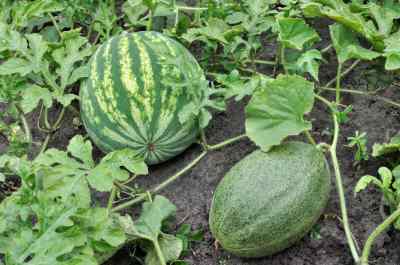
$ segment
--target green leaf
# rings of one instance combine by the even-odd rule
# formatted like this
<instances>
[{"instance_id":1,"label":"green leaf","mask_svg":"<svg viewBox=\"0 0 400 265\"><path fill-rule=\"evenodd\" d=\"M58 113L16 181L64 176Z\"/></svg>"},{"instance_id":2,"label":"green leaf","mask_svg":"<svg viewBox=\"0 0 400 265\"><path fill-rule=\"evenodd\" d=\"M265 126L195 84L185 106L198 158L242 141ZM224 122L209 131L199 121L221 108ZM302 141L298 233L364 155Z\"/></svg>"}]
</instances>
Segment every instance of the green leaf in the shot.
<instances>
[{"instance_id":1,"label":"green leaf","mask_svg":"<svg viewBox=\"0 0 400 265\"><path fill-rule=\"evenodd\" d=\"M132 26L138 26L145 25L145 21L142 18L145 13L148 12L148 8L143 2L143 0L132 0L130 1L125 1L122 7L122 9L129 22Z\"/></svg>"},{"instance_id":2,"label":"green leaf","mask_svg":"<svg viewBox=\"0 0 400 265\"><path fill-rule=\"evenodd\" d=\"M311 111L314 103L314 84L299 76L293 75L280 75L276 79L269 82L261 89L256 91L246 108L246 135L264 151L268 151L272 146L280 144L282 140L291 135L296 135L306 130L311 130L311 122L304 120L303 116Z\"/></svg>"},{"instance_id":3,"label":"green leaf","mask_svg":"<svg viewBox=\"0 0 400 265\"><path fill-rule=\"evenodd\" d=\"M183 250L183 243L181 239L169 234L161 234L159 241L159 244L162 252L167 263L168 262L177 260L180 256ZM152 248L147 254L145 260L145 264L148 265L160 265L160 263L156 252L154 248Z\"/></svg>"},{"instance_id":4,"label":"green leaf","mask_svg":"<svg viewBox=\"0 0 400 265\"><path fill-rule=\"evenodd\" d=\"M44 18L45 14L53 12L62 11L64 8L60 2L48 0L38 0L31 2L32 1L23 2L19 3L18 8L15 9L15 14L13 14L13 19L14 19L13 23L16 27L21 28L28 27L35 23L35 19ZM47 19L50 20L50 18Z\"/></svg>"},{"instance_id":5,"label":"green leaf","mask_svg":"<svg viewBox=\"0 0 400 265\"><path fill-rule=\"evenodd\" d=\"M71 75L67 83L67 85L71 85L77 82L78 80L86 78L89 76L89 66L87 65L83 65L85 66L81 66L75 69L74 70Z\"/></svg>"},{"instance_id":6,"label":"green leaf","mask_svg":"<svg viewBox=\"0 0 400 265\"><path fill-rule=\"evenodd\" d=\"M46 88L35 85L29 85L23 90L22 99L21 104L20 102L21 107L24 112L24 113L28 113L34 110L38 105L41 100L46 108L51 108L53 100L51 92Z\"/></svg>"},{"instance_id":7,"label":"green leaf","mask_svg":"<svg viewBox=\"0 0 400 265\"><path fill-rule=\"evenodd\" d=\"M158 245L162 251L163 258L166 262L176 260L180 255L183 248L183 241L173 236L162 233L161 230L163 221L174 215L176 211L176 208L167 198L157 195L152 202L147 202L143 203L143 208L139 219L134 223L129 215L119 218L120 223L124 230L129 236L130 239L135 240L143 240L152 242L152 246L148 251L145 264L148 265L160 265L159 258L160 258L155 250Z\"/></svg>"},{"instance_id":8,"label":"green leaf","mask_svg":"<svg viewBox=\"0 0 400 265\"><path fill-rule=\"evenodd\" d=\"M110 153L102 159L102 163L108 163L117 165L119 167L123 167L130 171L132 173L138 175L147 175L148 173L148 168L146 164L145 165L144 160L142 157L138 156L137 152L132 149L126 148L127 149L123 149L116 151Z\"/></svg>"},{"instance_id":9,"label":"green leaf","mask_svg":"<svg viewBox=\"0 0 400 265\"><path fill-rule=\"evenodd\" d=\"M217 82L221 84L225 89L224 93L225 99L230 99L231 97L235 97L235 100L238 101L242 100L245 96L252 95L257 88L265 86L266 83L272 79L262 74L257 74L252 76L250 80L246 79L242 76L241 76L237 70L233 70L230 74L226 75L227 74L217 74L215 77Z\"/></svg>"},{"instance_id":10,"label":"green leaf","mask_svg":"<svg viewBox=\"0 0 400 265\"><path fill-rule=\"evenodd\" d=\"M400 165L397 165L392 171L392 173L396 180L400 180Z\"/></svg>"},{"instance_id":11,"label":"green leaf","mask_svg":"<svg viewBox=\"0 0 400 265\"><path fill-rule=\"evenodd\" d=\"M393 178L392 172L388 168L384 167L380 167L378 170L379 175L380 175L382 180L382 184L383 188L387 188L386 189L390 188L391 184L392 184Z\"/></svg>"},{"instance_id":12,"label":"green leaf","mask_svg":"<svg viewBox=\"0 0 400 265\"><path fill-rule=\"evenodd\" d=\"M296 63L298 67L302 72L306 72L310 74L314 79L318 81L319 80L318 75L319 77L319 65L320 67L319 61L322 60L322 56L319 50L313 49L305 52L301 54Z\"/></svg>"},{"instance_id":13,"label":"green leaf","mask_svg":"<svg viewBox=\"0 0 400 265\"><path fill-rule=\"evenodd\" d=\"M355 34L349 29L342 25L338 24L333 25L329 26L330 29L330 33L333 45L336 51L339 63L343 63L351 59L374 60L382 54L367 49L360 46L359 42Z\"/></svg>"},{"instance_id":14,"label":"green leaf","mask_svg":"<svg viewBox=\"0 0 400 265\"><path fill-rule=\"evenodd\" d=\"M67 86L71 84L78 77L85 77L85 70L78 70L84 73L74 72L75 68L80 63L84 62L86 58L92 54L92 49L86 38L79 36L79 30L70 30L72 31L62 33L67 37L64 42L63 46L53 51L52 56L56 62L59 66L56 71L61 78L61 88L63 89Z\"/></svg>"},{"instance_id":15,"label":"green leaf","mask_svg":"<svg viewBox=\"0 0 400 265\"><path fill-rule=\"evenodd\" d=\"M355 187L355 194L360 192L367 188L367 187L371 182L379 187L383 186L382 185L382 182L378 179L376 177L369 175L365 175L367 176L363 176L357 183Z\"/></svg>"},{"instance_id":16,"label":"green leaf","mask_svg":"<svg viewBox=\"0 0 400 265\"><path fill-rule=\"evenodd\" d=\"M187 33L185 33L182 37L187 41L190 43L194 42L195 40L199 40L207 43L208 39L220 42L224 44L228 44L228 41L225 36L226 32L230 29L229 25L226 24L226 22L220 19L216 18L212 18L208 21L208 25L204 27L198 28L193 28L189 29Z\"/></svg>"},{"instance_id":17,"label":"green leaf","mask_svg":"<svg viewBox=\"0 0 400 265\"><path fill-rule=\"evenodd\" d=\"M74 157L80 159L80 160L91 168L94 167L95 164L92 157L92 152L93 148L91 142L87 140L86 142L83 137L84 136L78 135L76 135L71 139L67 148L67 151Z\"/></svg>"},{"instance_id":18,"label":"green leaf","mask_svg":"<svg viewBox=\"0 0 400 265\"><path fill-rule=\"evenodd\" d=\"M400 44L399 40L400 36L400 31L398 31L390 36L389 38L385 39L385 44L384 57L386 58L385 69L388 70L395 70L400 69Z\"/></svg>"},{"instance_id":19,"label":"green leaf","mask_svg":"<svg viewBox=\"0 0 400 265\"><path fill-rule=\"evenodd\" d=\"M30 73L34 68L33 66L28 60L20 58L12 58L0 64L0 75L4 75L19 74L23 76L24 76Z\"/></svg>"},{"instance_id":20,"label":"green leaf","mask_svg":"<svg viewBox=\"0 0 400 265\"><path fill-rule=\"evenodd\" d=\"M112 152L108 154L102 159L101 163L91 170L88 175L87 179L90 185L97 190L102 192L107 191L111 191L114 181L125 181L130 177L129 173L125 169L129 170L132 173L138 175L144 175L148 174L148 170L147 166L144 162L143 158L138 156L137 152L131 149L126 148L126 149L119 150Z\"/></svg>"},{"instance_id":21,"label":"green leaf","mask_svg":"<svg viewBox=\"0 0 400 265\"><path fill-rule=\"evenodd\" d=\"M141 215L135 223L131 236L135 236L139 238L143 238L152 241L157 241L161 231L162 222L168 218L174 215L176 211L176 207L169 200L162 196L157 195L152 202L147 202L143 203L143 207Z\"/></svg>"},{"instance_id":22,"label":"green leaf","mask_svg":"<svg viewBox=\"0 0 400 265\"><path fill-rule=\"evenodd\" d=\"M397 136L392 137L389 143L382 143L384 144L375 143L373 146L372 156L375 157L376 157L400 151L400 135L395 135Z\"/></svg>"},{"instance_id":23,"label":"green leaf","mask_svg":"<svg viewBox=\"0 0 400 265\"><path fill-rule=\"evenodd\" d=\"M306 45L308 46L320 40L320 37L314 29L307 25L303 19L281 17L277 19L278 24L279 36L279 41L283 43L287 47L299 50L303 50Z\"/></svg>"},{"instance_id":24,"label":"green leaf","mask_svg":"<svg viewBox=\"0 0 400 265\"><path fill-rule=\"evenodd\" d=\"M57 99L58 103L59 102L65 107L69 106L73 100L77 100L80 98L77 95L73 94L62 94L64 95L54 97Z\"/></svg>"},{"instance_id":25,"label":"green leaf","mask_svg":"<svg viewBox=\"0 0 400 265\"><path fill-rule=\"evenodd\" d=\"M303 10L303 14L308 17L326 17L358 33L366 38L378 51L382 51L384 47L383 42L385 36L380 32L378 30L375 25L376 21L371 20L372 14L367 10L358 11L352 7L353 2L348 4L341 0L314 0L310 1L305 1L301 6ZM368 9L371 6L367 6Z\"/></svg>"},{"instance_id":26,"label":"green leaf","mask_svg":"<svg viewBox=\"0 0 400 265\"><path fill-rule=\"evenodd\" d=\"M30 52L32 55L31 61L33 69L32 69L34 73L39 73L42 65L43 56L44 56L48 49L48 46L46 42L40 34L30 34L26 35L26 37L29 42Z\"/></svg>"}]
</instances>

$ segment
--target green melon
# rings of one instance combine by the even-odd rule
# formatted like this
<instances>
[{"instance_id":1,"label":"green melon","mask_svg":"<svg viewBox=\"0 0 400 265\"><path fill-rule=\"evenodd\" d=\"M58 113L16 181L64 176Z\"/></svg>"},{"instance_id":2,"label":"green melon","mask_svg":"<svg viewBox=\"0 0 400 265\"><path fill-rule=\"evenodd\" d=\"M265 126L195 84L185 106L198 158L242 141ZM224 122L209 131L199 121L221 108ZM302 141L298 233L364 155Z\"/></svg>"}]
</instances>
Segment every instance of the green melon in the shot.
<instances>
[{"instance_id":1,"label":"green melon","mask_svg":"<svg viewBox=\"0 0 400 265\"><path fill-rule=\"evenodd\" d=\"M289 142L276 147L269 152L255 151L236 164L225 176L216 189L212 202L209 219L211 232L225 250L241 257L260 257L274 254L288 247L306 235L321 215L328 200L330 188L330 172L324 155L312 145L299 142Z\"/></svg>"},{"instance_id":2,"label":"green melon","mask_svg":"<svg viewBox=\"0 0 400 265\"><path fill-rule=\"evenodd\" d=\"M180 123L179 115L185 107L199 102L204 92L200 81L205 81L204 73L194 58L185 47L172 39L156 32L138 32L133 34L124 33L109 40L99 47L91 59L89 79L83 85L80 92L82 120L89 135L96 145L105 152L111 151L128 147L138 151L145 159L148 164L160 163L173 157L180 153L196 140L199 130L197 116L190 118L187 122Z\"/></svg>"}]
</instances>

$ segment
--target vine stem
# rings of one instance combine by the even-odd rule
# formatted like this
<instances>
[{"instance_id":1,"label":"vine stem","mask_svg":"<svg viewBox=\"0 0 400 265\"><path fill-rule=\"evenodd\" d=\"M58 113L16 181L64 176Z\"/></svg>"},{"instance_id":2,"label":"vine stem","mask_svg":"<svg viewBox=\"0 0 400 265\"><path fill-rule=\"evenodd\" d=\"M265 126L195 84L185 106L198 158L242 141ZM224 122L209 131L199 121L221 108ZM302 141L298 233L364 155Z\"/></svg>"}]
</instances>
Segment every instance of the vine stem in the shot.
<instances>
[{"instance_id":1,"label":"vine stem","mask_svg":"<svg viewBox=\"0 0 400 265\"><path fill-rule=\"evenodd\" d=\"M114 185L111 191L111 194L110 194L107 206L107 211L110 212L112 208L114 200L115 200L117 193L117 188L115 184Z\"/></svg>"},{"instance_id":2,"label":"vine stem","mask_svg":"<svg viewBox=\"0 0 400 265\"><path fill-rule=\"evenodd\" d=\"M58 33L61 39L63 39L63 36L58 24L53 15L49 12L48 14L50 17L54 26L55 26L56 30Z\"/></svg>"},{"instance_id":3,"label":"vine stem","mask_svg":"<svg viewBox=\"0 0 400 265\"><path fill-rule=\"evenodd\" d=\"M211 151L215 151L242 139L246 137L246 135L239 135L239 136L232 138L215 145L211 145L207 146L206 150L201 153L193 160L186 166L178 172L161 183L149 191L151 195L157 193L175 181L183 175L190 170L199 162ZM123 210L127 208L143 201L148 197L148 193L144 193L131 200L121 204L113 208L111 212L115 212Z\"/></svg>"},{"instance_id":4,"label":"vine stem","mask_svg":"<svg viewBox=\"0 0 400 265\"><path fill-rule=\"evenodd\" d=\"M323 54L329 51L333 46L334 45L330 44L329 45L321 50L322 55Z\"/></svg>"},{"instance_id":5,"label":"vine stem","mask_svg":"<svg viewBox=\"0 0 400 265\"><path fill-rule=\"evenodd\" d=\"M19 105L16 104L16 108L18 112L20 120L24 129L25 136L26 140L29 144L30 145L32 145L32 136L30 128L26 118L22 110Z\"/></svg>"},{"instance_id":6,"label":"vine stem","mask_svg":"<svg viewBox=\"0 0 400 265\"><path fill-rule=\"evenodd\" d=\"M154 240L156 241L153 241L154 246L159 260L161 265L166 265L166 263L163 253L159 244L158 240Z\"/></svg>"},{"instance_id":7,"label":"vine stem","mask_svg":"<svg viewBox=\"0 0 400 265\"><path fill-rule=\"evenodd\" d=\"M39 154L41 154L46 150L51 137L51 133L47 134L45 139L43 143L42 144L41 148L39 152Z\"/></svg>"},{"instance_id":8,"label":"vine stem","mask_svg":"<svg viewBox=\"0 0 400 265\"><path fill-rule=\"evenodd\" d=\"M361 61L362 60L358 60L354 61L354 63L341 73L340 77L342 78L344 77L352 71ZM337 78L336 77L332 79L323 87L329 87L331 86L336 82Z\"/></svg>"},{"instance_id":9,"label":"vine stem","mask_svg":"<svg viewBox=\"0 0 400 265\"><path fill-rule=\"evenodd\" d=\"M209 9L205 7L198 7L182 6L176 5L175 8L179 10L186 11L204 11Z\"/></svg>"},{"instance_id":10,"label":"vine stem","mask_svg":"<svg viewBox=\"0 0 400 265\"><path fill-rule=\"evenodd\" d=\"M317 144L310 132L311 131L306 130L305 132L304 130L304 133L308 140L312 145L316 146Z\"/></svg>"},{"instance_id":11,"label":"vine stem","mask_svg":"<svg viewBox=\"0 0 400 265\"><path fill-rule=\"evenodd\" d=\"M343 224L344 229L347 241L353 258L356 264L359 264L360 259L355 242L353 238L349 222L345 196L344 193L343 183L340 169L339 162L337 158L337 154L336 152L339 134L340 130L338 120L336 115L336 111L330 102L324 98L318 95L314 96L322 102L327 105L331 112L333 120L334 128L334 133L332 143L330 146L329 150L335 174L336 185L340 203L340 206Z\"/></svg>"},{"instance_id":12,"label":"vine stem","mask_svg":"<svg viewBox=\"0 0 400 265\"><path fill-rule=\"evenodd\" d=\"M258 64L271 65L275 65L276 63L275 61L271 61L256 59L252 60L248 60L244 62L247 63L253 63Z\"/></svg>"},{"instance_id":13,"label":"vine stem","mask_svg":"<svg viewBox=\"0 0 400 265\"><path fill-rule=\"evenodd\" d=\"M336 82L336 104L340 104L341 88L341 79L342 65L343 67L342 63L339 62L337 69Z\"/></svg>"},{"instance_id":14,"label":"vine stem","mask_svg":"<svg viewBox=\"0 0 400 265\"><path fill-rule=\"evenodd\" d=\"M151 9L149 12L149 18L146 29L148 30L146 31L150 31L152 30L153 22L153 12Z\"/></svg>"},{"instance_id":15,"label":"vine stem","mask_svg":"<svg viewBox=\"0 0 400 265\"><path fill-rule=\"evenodd\" d=\"M368 265L368 261L372 246L376 238L383 232L395 221L400 217L400 208L399 208L395 211L377 227L369 236L364 246L361 259L361 265Z\"/></svg>"},{"instance_id":16,"label":"vine stem","mask_svg":"<svg viewBox=\"0 0 400 265\"><path fill-rule=\"evenodd\" d=\"M347 89L341 89L341 92L346 93L353 94L357 94L365 96L371 96L378 100L379 100L394 106L400 108L400 103L398 103L388 98L382 96L374 95L374 93L367 92L355 90ZM319 89L323 90L330 91L336 91L336 89L327 87L322 87Z\"/></svg>"},{"instance_id":17,"label":"vine stem","mask_svg":"<svg viewBox=\"0 0 400 265\"><path fill-rule=\"evenodd\" d=\"M212 145L208 145L207 148L209 150L217 150L225 146L235 142L242 139L246 137L245 133L236 137L229 139L218 144Z\"/></svg>"},{"instance_id":18,"label":"vine stem","mask_svg":"<svg viewBox=\"0 0 400 265\"><path fill-rule=\"evenodd\" d=\"M57 118L57 119L53 125L48 129L51 131L47 134L45 139L43 143L42 144L41 149L39 153L40 154L44 152L46 150L50 140L54 131L58 129L60 125L65 114L66 109L67 108L63 107ZM48 109L46 109L45 114L45 118L47 121L47 117Z\"/></svg>"},{"instance_id":19,"label":"vine stem","mask_svg":"<svg viewBox=\"0 0 400 265\"><path fill-rule=\"evenodd\" d=\"M288 73L288 71L286 67L285 66L286 63L285 58L285 46L282 42L280 50L281 63L284 69L286 76Z\"/></svg>"}]
</instances>

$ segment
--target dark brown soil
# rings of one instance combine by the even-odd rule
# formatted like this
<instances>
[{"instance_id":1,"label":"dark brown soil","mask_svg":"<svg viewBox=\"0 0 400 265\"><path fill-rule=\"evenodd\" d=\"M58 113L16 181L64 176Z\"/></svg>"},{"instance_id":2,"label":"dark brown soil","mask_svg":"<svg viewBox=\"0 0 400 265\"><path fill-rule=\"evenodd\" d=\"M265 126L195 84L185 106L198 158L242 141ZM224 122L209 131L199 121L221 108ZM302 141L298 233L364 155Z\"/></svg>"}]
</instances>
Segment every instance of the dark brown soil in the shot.
<instances>
[{"instance_id":1,"label":"dark brown soil","mask_svg":"<svg viewBox=\"0 0 400 265\"><path fill-rule=\"evenodd\" d=\"M183 258L191 264L196 265L347 265L353 264L346 242L340 219L339 202L334 185L334 179L332 179L332 191L331 198L323 216L314 230L314 236L309 235L292 247L272 257L259 259L240 259L214 247L214 240L208 229L208 213L213 192L217 184L228 170L237 162L256 148L248 139L209 154L187 174L164 190L162 194L169 198L178 207L177 221L191 224L195 229L203 228L205 232L205 240L194 245L190 255ZM369 189L355 198L352 190L359 177L365 174L374 174L379 166L384 165L384 161L372 159L357 166L353 162L353 150L345 146L347 142L346 138L353 135L355 131L366 132L368 136L369 148L373 143L384 141L400 129L400 118L398 110L380 101L361 96L345 95L343 103L353 105L354 110L350 115L350 121L342 126L338 154L343 175L352 229L358 242L362 245L368 235L382 220L379 210L380 193L373 189ZM245 102L230 102L226 112L215 115L206 133L210 143L217 143L244 132L244 110ZM190 162L200 151L200 147L194 145L181 155L161 165L151 167L150 175L138 180L143 187L150 187L178 171ZM371 264L384 265L400 265L400 235L392 231L383 235L377 240L371 259ZM318 141L330 142L330 115L321 104L317 104L309 118L313 120L313 134ZM54 136L51 142L51 147L65 148L70 138L77 133L84 133L83 128L77 129L72 126L72 116L68 116L64 121L62 127ZM344 79L343 87L362 90L371 89L365 77L366 70L365 66L359 66L354 72ZM120 251L107 265L121 265L136 264L129 255L129 248ZM322 80L325 81L334 76L336 66L332 64L328 66L322 66ZM384 91L391 99L400 101L400 94L397 87L389 86ZM39 142L43 137L34 129L34 139ZM29 121L34 125L34 115ZM95 153L100 158L100 152ZM102 199L103 195L97 196ZM0 137L0 148L2 145Z\"/></svg>"}]
</instances>

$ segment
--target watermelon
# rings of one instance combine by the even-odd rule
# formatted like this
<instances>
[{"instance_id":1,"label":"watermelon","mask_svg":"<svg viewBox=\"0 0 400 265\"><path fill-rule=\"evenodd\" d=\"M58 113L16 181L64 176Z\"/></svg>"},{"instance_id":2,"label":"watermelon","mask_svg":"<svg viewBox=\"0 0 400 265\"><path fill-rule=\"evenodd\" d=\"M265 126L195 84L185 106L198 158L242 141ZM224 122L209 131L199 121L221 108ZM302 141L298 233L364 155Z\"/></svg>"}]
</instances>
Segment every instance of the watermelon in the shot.
<instances>
[{"instance_id":1,"label":"watermelon","mask_svg":"<svg viewBox=\"0 0 400 265\"><path fill-rule=\"evenodd\" d=\"M204 88L205 76L198 63L186 48L176 41L160 33L154 32L139 32L135 33L124 33L109 40L100 46L90 60L90 76L80 89L81 117L88 134L96 145L105 152L111 151L128 147L137 151L145 160L149 164L156 164L167 160L177 155L183 151L197 139L199 132L199 124L198 115L194 114L185 120L183 113L192 106L200 104Z\"/></svg>"},{"instance_id":2,"label":"watermelon","mask_svg":"<svg viewBox=\"0 0 400 265\"><path fill-rule=\"evenodd\" d=\"M210 212L209 220L211 232L225 250L242 257L260 257L274 254L290 246L304 236L312 227L316 223L328 201L330 188L330 174L327 162L322 152L311 145L299 142L289 142L273 148L270 152L266 153L259 150L255 151L236 164L224 177L218 186L214 194Z\"/></svg>"}]
</instances>

